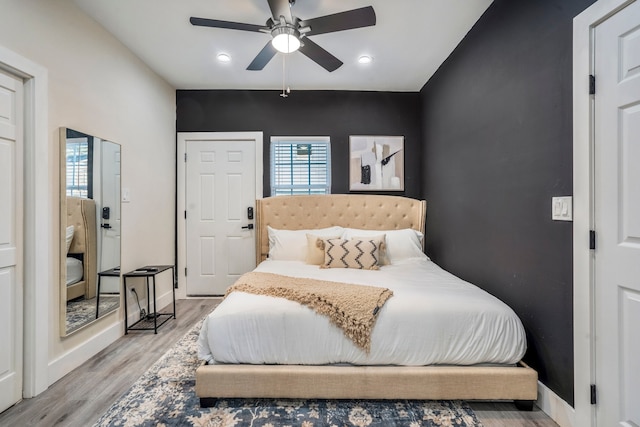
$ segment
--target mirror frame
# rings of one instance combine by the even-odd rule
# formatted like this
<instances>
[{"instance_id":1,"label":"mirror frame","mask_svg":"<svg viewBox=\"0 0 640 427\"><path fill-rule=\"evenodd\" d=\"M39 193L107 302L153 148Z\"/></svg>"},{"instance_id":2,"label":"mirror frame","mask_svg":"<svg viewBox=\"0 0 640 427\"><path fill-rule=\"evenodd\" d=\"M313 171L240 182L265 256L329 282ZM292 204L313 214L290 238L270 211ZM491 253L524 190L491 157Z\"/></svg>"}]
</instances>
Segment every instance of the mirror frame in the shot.
<instances>
[{"instance_id":1,"label":"mirror frame","mask_svg":"<svg viewBox=\"0 0 640 427\"><path fill-rule=\"evenodd\" d=\"M122 295L120 290L119 297L119 302L116 308L98 317L94 318L75 329L68 332L66 323L67 311L66 260L67 254L65 238L67 223L67 198L66 153L67 131L72 130L96 138L95 136L73 129L65 127L61 127L59 131L59 216L59 275L57 284L59 288L59 325L61 337L66 337L81 330L112 313L118 312L122 305ZM120 154L122 151L122 145L109 140L100 140L114 144L120 147ZM121 288L122 275L120 274L118 281L118 288ZM120 243L120 262L121 260L121 241ZM97 227L100 228L100 224L97 220ZM96 267L96 275L100 272ZM96 287L98 278L96 276ZM117 203L121 203L120 199Z\"/></svg>"}]
</instances>

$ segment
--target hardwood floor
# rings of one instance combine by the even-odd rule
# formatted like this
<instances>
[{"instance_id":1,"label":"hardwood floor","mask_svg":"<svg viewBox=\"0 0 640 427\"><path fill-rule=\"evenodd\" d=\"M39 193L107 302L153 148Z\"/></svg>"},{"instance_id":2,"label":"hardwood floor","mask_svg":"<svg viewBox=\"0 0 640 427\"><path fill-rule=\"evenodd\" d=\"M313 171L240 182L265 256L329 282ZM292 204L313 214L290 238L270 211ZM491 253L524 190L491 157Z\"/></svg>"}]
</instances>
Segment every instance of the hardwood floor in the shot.
<instances>
[{"instance_id":1,"label":"hardwood floor","mask_svg":"<svg viewBox=\"0 0 640 427\"><path fill-rule=\"evenodd\" d=\"M89 427L113 404L118 397L125 393L138 378L197 322L213 309L218 303L220 299L190 299L176 301L176 320L170 320L159 329L157 336L151 331L134 331L122 337L69 374L52 385L44 392L35 398L24 400L0 414L0 426L56 426Z\"/></svg>"},{"instance_id":2,"label":"hardwood floor","mask_svg":"<svg viewBox=\"0 0 640 427\"><path fill-rule=\"evenodd\" d=\"M485 427L558 427L558 425L547 415L534 405L533 411L519 411L512 402L470 402L470 405L483 425Z\"/></svg>"},{"instance_id":3,"label":"hardwood floor","mask_svg":"<svg viewBox=\"0 0 640 427\"><path fill-rule=\"evenodd\" d=\"M24 400L0 414L0 426L65 426L80 427L91 426L111 405L120 396L125 393L138 378L197 322L217 305L220 299L192 299L177 301L177 319L168 321L159 331L157 335L147 332L132 332L122 337L69 374L55 383L36 398ZM509 402L472 402L471 406L485 427L547 427L558 426L549 417L537 408L530 412L520 412Z\"/></svg>"}]
</instances>

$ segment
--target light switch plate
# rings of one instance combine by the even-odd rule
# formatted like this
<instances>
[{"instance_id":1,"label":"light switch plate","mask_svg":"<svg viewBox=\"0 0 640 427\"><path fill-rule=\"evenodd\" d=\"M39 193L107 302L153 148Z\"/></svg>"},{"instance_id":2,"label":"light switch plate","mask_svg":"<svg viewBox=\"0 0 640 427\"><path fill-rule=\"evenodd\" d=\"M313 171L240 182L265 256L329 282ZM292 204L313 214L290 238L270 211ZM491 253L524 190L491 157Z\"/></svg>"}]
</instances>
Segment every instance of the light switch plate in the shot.
<instances>
[{"instance_id":1,"label":"light switch plate","mask_svg":"<svg viewBox=\"0 0 640 427\"><path fill-rule=\"evenodd\" d=\"M572 196L564 196L562 197L552 197L552 219L560 221L573 221Z\"/></svg>"},{"instance_id":2,"label":"light switch plate","mask_svg":"<svg viewBox=\"0 0 640 427\"><path fill-rule=\"evenodd\" d=\"M125 188L122 188L122 192L121 197L123 203L127 203L130 202L130 192L129 188Z\"/></svg>"}]
</instances>

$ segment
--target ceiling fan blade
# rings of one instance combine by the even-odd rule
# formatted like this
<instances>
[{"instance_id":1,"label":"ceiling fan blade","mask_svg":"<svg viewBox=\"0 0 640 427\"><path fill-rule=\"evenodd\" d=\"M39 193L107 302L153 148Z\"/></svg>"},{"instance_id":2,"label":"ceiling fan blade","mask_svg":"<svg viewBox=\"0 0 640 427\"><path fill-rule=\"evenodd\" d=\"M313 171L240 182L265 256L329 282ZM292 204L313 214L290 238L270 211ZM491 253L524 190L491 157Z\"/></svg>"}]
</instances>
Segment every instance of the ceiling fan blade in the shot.
<instances>
[{"instance_id":1,"label":"ceiling fan blade","mask_svg":"<svg viewBox=\"0 0 640 427\"><path fill-rule=\"evenodd\" d=\"M190 19L191 24L195 26L201 26L218 28L233 29L237 30L257 32L261 32L268 28L264 26L242 23L233 22L229 21L224 21L211 19L192 17Z\"/></svg>"},{"instance_id":2,"label":"ceiling fan blade","mask_svg":"<svg viewBox=\"0 0 640 427\"><path fill-rule=\"evenodd\" d=\"M277 51L272 44L270 40L265 46L258 54L247 68L247 70L256 71L262 70L267 64L275 55Z\"/></svg>"},{"instance_id":3,"label":"ceiling fan blade","mask_svg":"<svg viewBox=\"0 0 640 427\"><path fill-rule=\"evenodd\" d=\"M299 51L309 58L317 63L328 71L331 72L343 65L343 62L338 59L327 51L306 37L303 44L299 49Z\"/></svg>"},{"instance_id":4,"label":"ceiling fan blade","mask_svg":"<svg viewBox=\"0 0 640 427\"><path fill-rule=\"evenodd\" d=\"M361 8L307 20L300 21L300 27L310 26L310 31L305 35L309 36L364 27L376 25L376 17L375 12L372 6L368 6Z\"/></svg>"},{"instance_id":5,"label":"ceiling fan blade","mask_svg":"<svg viewBox=\"0 0 640 427\"><path fill-rule=\"evenodd\" d=\"M292 25L293 21L292 15L291 13L289 0L267 0L273 17L273 21L277 23L280 21L280 16L284 16L286 22Z\"/></svg>"}]
</instances>

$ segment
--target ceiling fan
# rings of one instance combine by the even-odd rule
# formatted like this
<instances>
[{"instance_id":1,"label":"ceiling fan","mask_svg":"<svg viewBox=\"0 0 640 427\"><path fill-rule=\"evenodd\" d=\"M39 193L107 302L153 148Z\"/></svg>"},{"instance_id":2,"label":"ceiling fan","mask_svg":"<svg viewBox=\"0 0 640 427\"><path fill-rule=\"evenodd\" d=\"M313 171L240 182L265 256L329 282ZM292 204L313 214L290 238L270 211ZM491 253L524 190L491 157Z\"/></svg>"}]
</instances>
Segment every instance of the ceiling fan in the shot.
<instances>
[{"instance_id":1,"label":"ceiling fan","mask_svg":"<svg viewBox=\"0 0 640 427\"><path fill-rule=\"evenodd\" d=\"M272 14L264 26L211 19L191 17L190 21L192 25L256 32L270 33L272 38L258 54L246 70L262 70L278 51L288 53L298 50L306 56L330 72L334 71L344 63L307 37L310 36L376 25L376 16L373 8L369 6L306 20L302 20L292 15L290 7L294 4L296 0L267 0Z\"/></svg>"}]
</instances>

